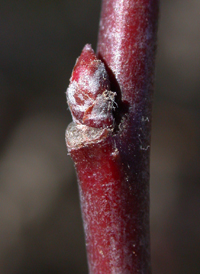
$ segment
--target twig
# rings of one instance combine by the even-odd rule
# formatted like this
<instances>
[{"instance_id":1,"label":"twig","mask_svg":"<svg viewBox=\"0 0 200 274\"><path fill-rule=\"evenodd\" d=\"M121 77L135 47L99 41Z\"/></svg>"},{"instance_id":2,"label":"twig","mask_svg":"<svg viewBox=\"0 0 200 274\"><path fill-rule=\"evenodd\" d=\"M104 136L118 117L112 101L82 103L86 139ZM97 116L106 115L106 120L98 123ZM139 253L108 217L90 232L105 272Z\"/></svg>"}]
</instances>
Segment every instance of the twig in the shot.
<instances>
[{"instance_id":1,"label":"twig","mask_svg":"<svg viewBox=\"0 0 200 274\"><path fill-rule=\"evenodd\" d=\"M153 84L155 48L158 10L158 0L104 0L102 9L97 53L98 59L89 45L86 45L74 68L67 93L68 102L73 118L74 123L70 124L66 132L66 139L68 150L75 163L79 183L80 195L87 249L89 269L90 274L117 274L150 273L149 228L149 163L150 141L151 108Z\"/></svg>"}]
</instances>

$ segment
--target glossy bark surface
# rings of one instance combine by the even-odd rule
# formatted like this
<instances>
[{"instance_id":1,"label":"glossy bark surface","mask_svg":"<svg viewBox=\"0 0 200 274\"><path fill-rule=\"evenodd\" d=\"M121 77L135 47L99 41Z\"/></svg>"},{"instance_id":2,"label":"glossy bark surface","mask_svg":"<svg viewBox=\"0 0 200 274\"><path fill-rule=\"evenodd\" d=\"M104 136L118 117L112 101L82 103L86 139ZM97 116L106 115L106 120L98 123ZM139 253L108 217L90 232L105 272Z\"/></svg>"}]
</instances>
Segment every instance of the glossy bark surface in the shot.
<instances>
[{"instance_id":1,"label":"glossy bark surface","mask_svg":"<svg viewBox=\"0 0 200 274\"><path fill-rule=\"evenodd\" d=\"M81 204L83 216L89 267L90 274L134 274L132 273L150 274L149 227L149 168L150 134L152 89L154 70L154 62L158 7L158 1L103 0L97 55L105 64L111 82L111 91L117 92L116 102L118 106L114 112L115 123L113 128L107 127L99 129L95 129L83 126L77 130L76 124L71 126L67 133L67 139L68 149L75 163L79 182Z\"/></svg>"}]
</instances>

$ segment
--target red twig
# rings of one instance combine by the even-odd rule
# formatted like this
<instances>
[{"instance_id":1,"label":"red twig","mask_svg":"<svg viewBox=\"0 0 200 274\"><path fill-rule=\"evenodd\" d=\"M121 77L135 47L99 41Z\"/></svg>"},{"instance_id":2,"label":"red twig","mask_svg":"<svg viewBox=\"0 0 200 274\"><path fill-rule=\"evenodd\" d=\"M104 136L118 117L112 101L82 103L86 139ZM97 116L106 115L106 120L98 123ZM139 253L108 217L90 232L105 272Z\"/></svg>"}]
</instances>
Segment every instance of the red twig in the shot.
<instances>
[{"instance_id":1,"label":"red twig","mask_svg":"<svg viewBox=\"0 0 200 274\"><path fill-rule=\"evenodd\" d=\"M158 7L158 0L104 0L102 10L97 54L99 58L98 60L90 46L86 45L74 68L67 93L68 101L73 117L74 123L70 124L66 133L66 139L69 152L75 163L79 183L81 203L83 217L90 274L119 274L150 273L149 230L149 162L151 107L154 69L154 62Z\"/></svg>"}]
</instances>

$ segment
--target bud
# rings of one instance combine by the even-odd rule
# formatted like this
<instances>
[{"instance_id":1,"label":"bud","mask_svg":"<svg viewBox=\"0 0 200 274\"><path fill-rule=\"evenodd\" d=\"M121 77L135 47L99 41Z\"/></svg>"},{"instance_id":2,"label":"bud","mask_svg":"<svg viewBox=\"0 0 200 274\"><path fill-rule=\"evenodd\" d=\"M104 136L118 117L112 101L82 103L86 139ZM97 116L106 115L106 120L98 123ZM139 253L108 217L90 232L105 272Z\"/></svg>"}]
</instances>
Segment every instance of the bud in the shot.
<instances>
[{"instance_id":1,"label":"bud","mask_svg":"<svg viewBox=\"0 0 200 274\"><path fill-rule=\"evenodd\" d=\"M67 100L72 116L73 120L76 124L80 124L85 125L90 127L99 128L112 127L114 123L113 111L115 102L114 99L117 93L110 91L110 83L108 75L103 62L97 58L91 46L87 44L84 48L74 67L67 92Z\"/></svg>"}]
</instances>

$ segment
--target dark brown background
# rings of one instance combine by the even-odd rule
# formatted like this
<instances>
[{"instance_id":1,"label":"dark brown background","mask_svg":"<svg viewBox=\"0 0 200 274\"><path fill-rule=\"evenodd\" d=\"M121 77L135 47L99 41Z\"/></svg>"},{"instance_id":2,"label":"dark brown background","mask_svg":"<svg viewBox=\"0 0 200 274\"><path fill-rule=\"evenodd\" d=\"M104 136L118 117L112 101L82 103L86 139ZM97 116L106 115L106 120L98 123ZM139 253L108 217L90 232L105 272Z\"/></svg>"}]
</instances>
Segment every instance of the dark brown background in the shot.
<instances>
[{"instance_id":1,"label":"dark brown background","mask_svg":"<svg viewBox=\"0 0 200 274\"><path fill-rule=\"evenodd\" d=\"M7 274L65 274L87 274L87 268L76 180L72 162L67 155L64 138L65 129L71 118L67 109L65 94L72 68L85 43L90 43L96 48L98 25L101 1L62 0L36 1L0 1L0 6L0 274ZM153 126L151 156L151 233L153 274L200 273L200 183L199 155L200 143L199 119L200 91L200 18L199 14L200 6L199 0L161 0L156 76L156 88L154 100Z\"/></svg>"}]
</instances>

